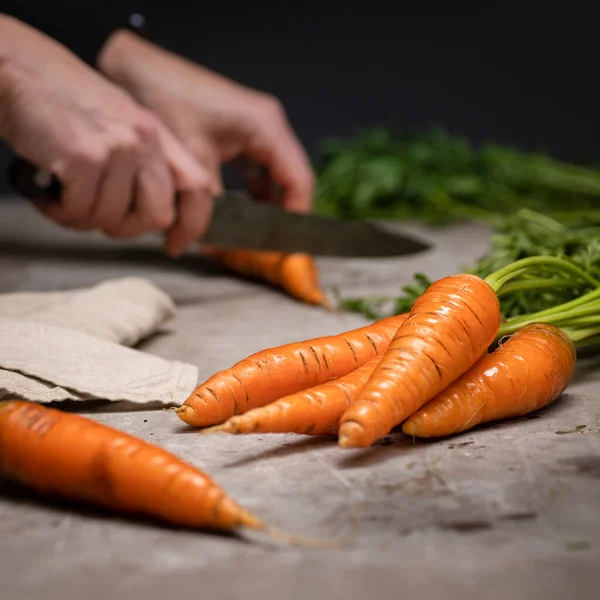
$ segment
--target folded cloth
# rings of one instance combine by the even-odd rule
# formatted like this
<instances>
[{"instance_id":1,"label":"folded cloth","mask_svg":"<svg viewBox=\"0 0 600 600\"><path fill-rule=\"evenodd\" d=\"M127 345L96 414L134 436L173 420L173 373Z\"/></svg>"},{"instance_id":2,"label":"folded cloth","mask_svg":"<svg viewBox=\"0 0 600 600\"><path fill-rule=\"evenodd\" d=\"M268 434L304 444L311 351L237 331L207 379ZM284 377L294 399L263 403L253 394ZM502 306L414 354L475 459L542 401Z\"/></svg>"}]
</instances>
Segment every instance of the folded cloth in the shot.
<instances>
[{"instance_id":1,"label":"folded cloth","mask_svg":"<svg viewBox=\"0 0 600 600\"><path fill-rule=\"evenodd\" d=\"M37 402L102 399L146 403L179 404L188 396L197 384L198 370L195 366L177 361L169 361L129 347L156 332L159 327L176 313L175 305L166 294L149 281L139 278L126 278L108 281L91 288L63 292L15 293L0 295L0 397L14 396Z\"/></svg>"}]
</instances>

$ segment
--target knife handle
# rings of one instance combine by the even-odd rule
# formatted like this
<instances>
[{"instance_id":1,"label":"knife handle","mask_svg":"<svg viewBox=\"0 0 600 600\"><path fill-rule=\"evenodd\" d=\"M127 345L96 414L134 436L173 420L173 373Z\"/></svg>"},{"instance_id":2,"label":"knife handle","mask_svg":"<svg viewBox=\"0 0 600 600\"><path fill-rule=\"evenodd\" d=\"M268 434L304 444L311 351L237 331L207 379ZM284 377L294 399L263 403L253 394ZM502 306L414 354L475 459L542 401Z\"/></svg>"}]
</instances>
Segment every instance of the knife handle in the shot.
<instances>
[{"instance_id":1,"label":"knife handle","mask_svg":"<svg viewBox=\"0 0 600 600\"><path fill-rule=\"evenodd\" d=\"M8 171L8 179L11 186L20 194L26 198L31 199L39 199L60 201L62 186L61 182L53 175L39 168L27 161L21 158L15 158L11 164Z\"/></svg>"}]
</instances>

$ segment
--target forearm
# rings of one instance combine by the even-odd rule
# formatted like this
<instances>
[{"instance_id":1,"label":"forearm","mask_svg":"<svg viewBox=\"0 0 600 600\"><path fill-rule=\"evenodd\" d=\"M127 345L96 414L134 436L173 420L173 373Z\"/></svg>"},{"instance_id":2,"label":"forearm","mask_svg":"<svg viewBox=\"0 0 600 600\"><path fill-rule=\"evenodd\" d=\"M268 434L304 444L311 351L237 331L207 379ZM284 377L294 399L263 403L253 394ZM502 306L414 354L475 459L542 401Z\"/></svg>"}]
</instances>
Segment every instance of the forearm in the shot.
<instances>
[{"instance_id":1,"label":"forearm","mask_svg":"<svg viewBox=\"0 0 600 600\"><path fill-rule=\"evenodd\" d=\"M89 7L87 3L75 0L69 0L58 3L52 2L34 2L30 0L2 0L0 10L5 14L20 20L30 25L61 43L91 66L96 66L97 58L108 38L118 29L134 25L131 21L135 12L129 8L118 8L109 10L102 8L94 10Z\"/></svg>"}]
</instances>

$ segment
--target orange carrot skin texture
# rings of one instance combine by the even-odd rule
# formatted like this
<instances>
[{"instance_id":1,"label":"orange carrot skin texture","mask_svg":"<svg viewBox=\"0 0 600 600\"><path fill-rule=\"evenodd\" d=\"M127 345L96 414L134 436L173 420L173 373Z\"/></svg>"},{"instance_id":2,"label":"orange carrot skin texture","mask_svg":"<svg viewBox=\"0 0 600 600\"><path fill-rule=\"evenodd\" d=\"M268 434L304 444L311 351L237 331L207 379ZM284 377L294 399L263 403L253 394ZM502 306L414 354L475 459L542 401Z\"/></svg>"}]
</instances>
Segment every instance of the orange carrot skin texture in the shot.
<instances>
[{"instance_id":1,"label":"orange carrot skin texture","mask_svg":"<svg viewBox=\"0 0 600 600\"><path fill-rule=\"evenodd\" d=\"M92 504L120 512L154 517L176 525L193 528L208 528L231 530L239 526L261 529L261 523L227 496L207 475L164 450L121 432L80 416L21 401L0 402L0 476L20 483L42 495Z\"/></svg>"},{"instance_id":2,"label":"orange carrot skin texture","mask_svg":"<svg viewBox=\"0 0 600 600\"><path fill-rule=\"evenodd\" d=\"M364 387L358 399L343 415L339 433L339 444L343 447L367 447L402 422L466 371L485 353L497 334L500 326L500 308L497 296L488 284L474 275L463 274L443 278L432 284L414 304L405 322L401 325L370 379Z\"/></svg>"},{"instance_id":3,"label":"orange carrot skin texture","mask_svg":"<svg viewBox=\"0 0 600 600\"><path fill-rule=\"evenodd\" d=\"M337 434L340 420L344 412L358 396L364 385L373 372L380 359L376 357L354 371L338 379L299 392L285 397L265 406L231 418L218 428L223 432L235 434L252 433L291 433L317 435L326 435Z\"/></svg>"},{"instance_id":4,"label":"orange carrot skin texture","mask_svg":"<svg viewBox=\"0 0 600 600\"><path fill-rule=\"evenodd\" d=\"M269 252L242 250L227 250L212 247L204 249L204 253L214 257L219 263L232 271L251 278L265 281L282 288L293 297L307 303L326 306L330 304L320 286L317 266L312 257L304 253L297 253L287 254L276 252Z\"/></svg>"},{"instance_id":5,"label":"orange carrot skin texture","mask_svg":"<svg viewBox=\"0 0 600 600\"><path fill-rule=\"evenodd\" d=\"M189 425L202 427L220 424L231 417L268 404L283 397L346 375L383 353L406 316L400 315L380 320L366 326L340 334L285 345L260 351L242 360L232 367L215 374L197 388L177 411L178 416Z\"/></svg>"},{"instance_id":6,"label":"orange carrot skin texture","mask_svg":"<svg viewBox=\"0 0 600 600\"><path fill-rule=\"evenodd\" d=\"M539 409L555 401L566 388L574 375L576 364L576 352L573 343L561 330L551 325L534 323L519 330L497 349L481 359L468 371L408 419L403 426L404 433L423 438L446 436L465 431L485 422L519 417Z\"/></svg>"}]
</instances>

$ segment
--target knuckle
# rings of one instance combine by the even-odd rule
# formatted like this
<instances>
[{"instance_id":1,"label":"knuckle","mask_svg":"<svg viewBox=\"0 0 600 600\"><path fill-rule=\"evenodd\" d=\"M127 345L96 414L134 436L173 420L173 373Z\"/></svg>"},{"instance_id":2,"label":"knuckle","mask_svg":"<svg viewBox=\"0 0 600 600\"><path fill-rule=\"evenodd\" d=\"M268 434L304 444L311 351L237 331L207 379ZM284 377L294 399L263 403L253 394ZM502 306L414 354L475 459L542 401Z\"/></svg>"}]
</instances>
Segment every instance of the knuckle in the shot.
<instances>
[{"instance_id":1,"label":"knuckle","mask_svg":"<svg viewBox=\"0 0 600 600\"><path fill-rule=\"evenodd\" d=\"M133 153L139 144L139 140L138 136L134 130L128 127L124 127L116 134L112 152L116 152L129 154Z\"/></svg>"},{"instance_id":2,"label":"knuckle","mask_svg":"<svg viewBox=\"0 0 600 600\"><path fill-rule=\"evenodd\" d=\"M282 103L273 95L264 93L260 99L260 109L263 115L270 120L281 121L286 120L286 114Z\"/></svg>"},{"instance_id":3,"label":"knuckle","mask_svg":"<svg viewBox=\"0 0 600 600\"><path fill-rule=\"evenodd\" d=\"M54 162L52 171L60 178L76 172L81 168L88 169L95 169L100 167L107 161L110 154L108 146L104 143L94 142L85 142L75 139L70 141L69 145L64 150L62 157Z\"/></svg>"},{"instance_id":4,"label":"knuckle","mask_svg":"<svg viewBox=\"0 0 600 600\"><path fill-rule=\"evenodd\" d=\"M78 154L77 152L78 161L85 167L96 169L101 167L107 163L110 157L111 151L108 144L90 144L79 149Z\"/></svg>"},{"instance_id":5,"label":"knuckle","mask_svg":"<svg viewBox=\"0 0 600 600\"><path fill-rule=\"evenodd\" d=\"M203 193L208 191L211 186L211 179L210 175L206 172L201 170L195 170L188 174L186 182L186 190L195 193Z\"/></svg>"},{"instance_id":6,"label":"knuckle","mask_svg":"<svg viewBox=\"0 0 600 600\"><path fill-rule=\"evenodd\" d=\"M175 212L173 207L166 207L151 217L151 225L156 228L162 230L169 228L173 224L175 217Z\"/></svg>"},{"instance_id":7,"label":"knuckle","mask_svg":"<svg viewBox=\"0 0 600 600\"><path fill-rule=\"evenodd\" d=\"M159 131L159 125L157 119L150 113L146 111L140 111L137 117L134 125L136 133L145 141L153 141L158 139Z\"/></svg>"}]
</instances>

